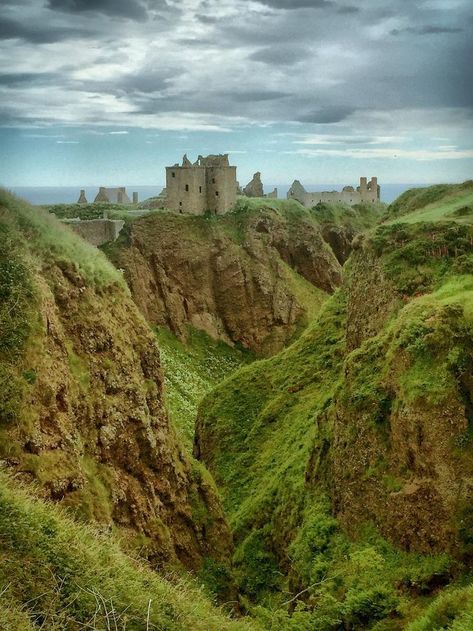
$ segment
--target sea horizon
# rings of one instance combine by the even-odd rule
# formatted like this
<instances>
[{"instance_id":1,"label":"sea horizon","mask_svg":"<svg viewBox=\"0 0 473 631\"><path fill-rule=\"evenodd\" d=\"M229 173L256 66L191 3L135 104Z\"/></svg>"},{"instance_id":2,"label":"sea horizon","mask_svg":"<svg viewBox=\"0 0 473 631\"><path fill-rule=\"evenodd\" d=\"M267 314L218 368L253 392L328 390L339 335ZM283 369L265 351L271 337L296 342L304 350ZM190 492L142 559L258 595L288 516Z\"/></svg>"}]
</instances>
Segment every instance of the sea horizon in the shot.
<instances>
[{"instance_id":1,"label":"sea horizon","mask_svg":"<svg viewBox=\"0 0 473 631\"><path fill-rule=\"evenodd\" d=\"M89 202L93 202L100 185L92 186L22 186L4 187L18 196L35 205L62 204L69 204L77 202L81 189L85 189L85 195ZM405 191L415 187L428 187L430 183L381 183L381 201L389 204ZM126 190L131 199L131 192L138 192L140 201L159 195L165 184L155 185L127 185ZM307 191L328 191L341 190L346 184L337 183L313 184L304 184ZM266 193L270 193L274 188L278 188L278 198L285 199L291 184L269 184L264 187Z\"/></svg>"}]
</instances>

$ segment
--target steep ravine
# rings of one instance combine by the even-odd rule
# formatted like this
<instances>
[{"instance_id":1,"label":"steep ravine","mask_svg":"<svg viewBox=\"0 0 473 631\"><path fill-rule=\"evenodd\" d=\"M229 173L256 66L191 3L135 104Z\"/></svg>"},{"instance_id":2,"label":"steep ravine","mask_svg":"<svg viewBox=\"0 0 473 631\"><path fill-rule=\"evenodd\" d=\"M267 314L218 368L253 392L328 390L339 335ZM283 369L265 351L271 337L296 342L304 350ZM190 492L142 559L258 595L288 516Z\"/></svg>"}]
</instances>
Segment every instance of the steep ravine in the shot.
<instances>
[{"instance_id":1,"label":"steep ravine","mask_svg":"<svg viewBox=\"0 0 473 631\"><path fill-rule=\"evenodd\" d=\"M22 480L38 482L41 494L72 508L80 516L109 528L116 525L132 546L135 542L156 566L169 561L179 561L189 568L198 569L207 555L224 562L231 548L231 537L212 480L203 467L184 454L163 406L163 379L156 339L133 302L119 275L101 254L49 217L2 193L0 216L0 283L2 298L0 309L0 426L1 438L0 457L2 466Z\"/></svg>"},{"instance_id":2,"label":"steep ravine","mask_svg":"<svg viewBox=\"0 0 473 631\"><path fill-rule=\"evenodd\" d=\"M438 589L468 571L472 552L473 461L471 454L473 331L473 234L471 224L442 217L439 223L388 224L355 241L355 250L346 266L342 287L326 302L315 322L290 346L272 358L244 367L202 401L199 412L194 453L207 464L219 485L236 542L235 569L241 591L253 602L273 610L274 594L280 591L282 603L301 601L296 616L301 628L404 629L421 613L424 596L434 598ZM268 619L286 629L284 615L267 614ZM465 608L452 597L452 617ZM419 624L411 629L448 628ZM460 589L458 599L468 597Z\"/></svg>"}]
</instances>

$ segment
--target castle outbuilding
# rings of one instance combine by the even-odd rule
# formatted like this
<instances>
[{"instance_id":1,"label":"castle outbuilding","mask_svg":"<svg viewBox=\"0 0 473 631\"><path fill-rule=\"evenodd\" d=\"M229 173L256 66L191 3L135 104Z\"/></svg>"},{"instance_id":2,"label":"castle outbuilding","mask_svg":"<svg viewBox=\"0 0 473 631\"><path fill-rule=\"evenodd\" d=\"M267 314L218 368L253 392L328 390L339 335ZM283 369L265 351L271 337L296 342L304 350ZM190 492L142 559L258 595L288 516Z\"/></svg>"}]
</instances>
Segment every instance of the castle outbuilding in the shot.
<instances>
[{"instance_id":1,"label":"castle outbuilding","mask_svg":"<svg viewBox=\"0 0 473 631\"><path fill-rule=\"evenodd\" d=\"M229 165L228 154L219 155L199 156L196 162L192 164L185 154L183 158L182 165L176 164L170 167L166 167L166 207L179 213L202 214L208 211L215 214L223 214L232 208L236 201L237 190L236 167Z\"/></svg>"},{"instance_id":2,"label":"castle outbuilding","mask_svg":"<svg viewBox=\"0 0 473 631\"><path fill-rule=\"evenodd\" d=\"M360 177L360 184L356 189L351 186L346 186L340 191L307 192L300 182L296 179L293 183L287 194L287 199L295 199L305 206L310 208L316 205L320 202L332 203L339 202L343 202L348 205L354 205L363 202L374 203L380 200L380 187L377 182L377 177L372 177L369 183L366 177Z\"/></svg>"},{"instance_id":3,"label":"castle outbuilding","mask_svg":"<svg viewBox=\"0 0 473 631\"><path fill-rule=\"evenodd\" d=\"M95 198L94 202L116 203L119 204L130 204L131 201L127 194L125 187L112 188L100 187L97 195Z\"/></svg>"}]
</instances>

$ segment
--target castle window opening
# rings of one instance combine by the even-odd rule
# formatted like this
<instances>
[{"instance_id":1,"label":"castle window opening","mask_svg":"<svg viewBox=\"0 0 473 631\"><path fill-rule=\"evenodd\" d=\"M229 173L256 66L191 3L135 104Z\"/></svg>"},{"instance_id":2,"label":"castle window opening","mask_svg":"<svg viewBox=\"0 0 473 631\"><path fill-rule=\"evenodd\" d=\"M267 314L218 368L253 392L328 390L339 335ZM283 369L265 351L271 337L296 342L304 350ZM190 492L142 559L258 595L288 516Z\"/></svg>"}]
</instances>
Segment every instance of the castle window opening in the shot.
<instances>
[{"instance_id":1,"label":"castle window opening","mask_svg":"<svg viewBox=\"0 0 473 631\"><path fill-rule=\"evenodd\" d=\"M216 182L215 178L212 178L212 183L216 184L215 183L215 180Z\"/></svg>"},{"instance_id":2,"label":"castle window opening","mask_svg":"<svg viewBox=\"0 0 473 631\"><path fill-rule=\"evenodd\" d=\"M217 190L215 193L216 196L219 196L219 192Z\"/></svg>"},{"instance_id":3,"label":"castle window opening","mask_svg":"<svg viewBox=\"0 0 473 631\"><path fill-rule=\"evenodd\" d=\"M199 186L199 193L202 193L202 186Z\"/></svg>"},{"instance_id":4,"label":"castle window opening","mask_svg":"<svg viewBox=\"0 0 473 631\"><path fill-rule=\"evenodd\" d=\"M175 172L172 172L172 177L175 178Z\"/></svg>"},{"instance_id":5,"label":"castle window opening","mask_svg":"<svg viewBox=\"0 0 473 631\"><path fill-rule=\"evenodd\" d=\"M185 186L185 189L188 193L189 189L189 185L187 183Z\"/></svg>"}]
</instances>

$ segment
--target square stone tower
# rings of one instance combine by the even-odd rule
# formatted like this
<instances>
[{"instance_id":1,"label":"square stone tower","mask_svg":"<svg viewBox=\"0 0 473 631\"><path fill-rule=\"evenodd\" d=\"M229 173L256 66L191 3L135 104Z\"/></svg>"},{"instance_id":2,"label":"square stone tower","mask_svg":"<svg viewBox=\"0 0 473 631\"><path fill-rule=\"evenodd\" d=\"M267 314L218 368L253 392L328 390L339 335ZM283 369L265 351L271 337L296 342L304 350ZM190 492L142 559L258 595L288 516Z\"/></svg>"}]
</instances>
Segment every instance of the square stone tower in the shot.
<instances>
[{"instance_id":1,"label":"square stone tower","mask_svg":"<svg viewBox=\"0 0 473 631\"><path fill-rule=\"evenodd\" d=\"M177 164L171 167L166 167L166 207L177 212L193 214L203 214L208 211L215 214L223 214L232 208L236 201L237 188L236 167L229 165L228 154L222 155L210 155L206 157L199 156L196 162L191 163L185 154L181 165Z\"/></svg>"}]
</instances>

